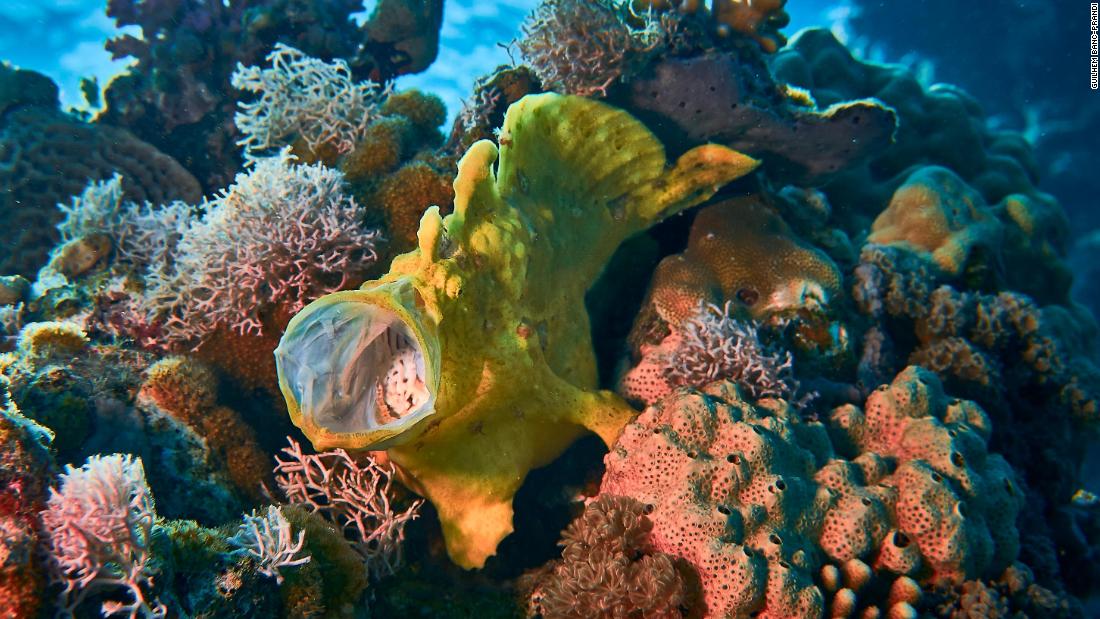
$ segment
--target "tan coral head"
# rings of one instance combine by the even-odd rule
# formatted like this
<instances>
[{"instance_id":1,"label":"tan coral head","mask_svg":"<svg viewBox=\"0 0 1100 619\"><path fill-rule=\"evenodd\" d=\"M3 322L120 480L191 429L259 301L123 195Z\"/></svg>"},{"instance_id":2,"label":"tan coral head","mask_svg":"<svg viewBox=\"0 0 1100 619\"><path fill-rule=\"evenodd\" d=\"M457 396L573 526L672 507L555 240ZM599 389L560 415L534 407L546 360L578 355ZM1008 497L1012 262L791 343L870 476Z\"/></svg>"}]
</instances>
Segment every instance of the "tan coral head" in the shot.
<instances>
[{"instance_id":1,"label":"tan coral head","mask_svg":"<svg viewBox=\"0 0 1100 619\"><path fill-rule=\"evenodd\" d=\"M438 340L428 331L415 308L415 292L408 280L398 280L372 289L340 292L316 300L292 319L275 353L280 388L287 402L291 418L317 448L384 449L404 442L417 433L412 430L433 414L439 387Z\"/></svg>"}]
</instances>

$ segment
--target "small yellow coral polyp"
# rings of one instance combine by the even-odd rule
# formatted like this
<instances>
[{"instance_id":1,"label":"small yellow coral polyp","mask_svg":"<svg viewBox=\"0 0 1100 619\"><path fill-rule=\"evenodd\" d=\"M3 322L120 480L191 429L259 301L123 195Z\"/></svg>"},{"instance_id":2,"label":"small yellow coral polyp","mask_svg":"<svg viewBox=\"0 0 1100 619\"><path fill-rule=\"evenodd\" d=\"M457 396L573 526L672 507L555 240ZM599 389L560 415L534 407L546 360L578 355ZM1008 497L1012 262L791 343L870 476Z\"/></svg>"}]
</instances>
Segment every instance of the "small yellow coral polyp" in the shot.
<instances>
[{"instance_id":1,"label":"small yellow coral polyp","mask_svg":"<svg viewBox=\"0 0 1100 619\"><path fill-rule=\"evenodd\" d=\"M416 249L395 259L389 273L357 290L333 293L309 305L292 320L276 353L280 383L292 419L318 448L386 449L407 484L436 505L451 558L464 568L480 567L512 529L512 498L530 470L549 463L588 428L610 445L636 412L612 392L599 390L584 294L623 239L710 197L724 184L755 169L757 161L719 145L694 148L670 166L661 143L641 123L623 111L592 100L549 93L526 97L508 109L498 147L487 140L474 144L459 163L454 212L442 219L434 206L422 217Z\"/></svg>"}]
</instances>

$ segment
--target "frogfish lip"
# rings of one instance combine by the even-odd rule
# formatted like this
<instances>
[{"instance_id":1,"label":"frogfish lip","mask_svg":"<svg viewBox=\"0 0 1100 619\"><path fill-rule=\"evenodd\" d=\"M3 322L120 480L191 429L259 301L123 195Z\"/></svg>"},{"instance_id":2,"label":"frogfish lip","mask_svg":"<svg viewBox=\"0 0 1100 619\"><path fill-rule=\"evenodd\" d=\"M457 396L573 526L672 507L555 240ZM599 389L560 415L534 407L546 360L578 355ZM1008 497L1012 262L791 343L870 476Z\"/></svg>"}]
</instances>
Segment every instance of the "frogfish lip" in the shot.
<instances>
[{"instance_id":1,"label":"frogfish lip","mask_svg":"<svg viewBox=\"0 0 1100 619\"><path fill-rule=\"evenodd\" d=\"M337 448L378 450L409 441L417 434L412 429L434 414L439 385L438 339L422 318L414 302L415 291L407 280L397 280L362 290L339 292L324 296L307 306L292 319L275 352L279 384L293 422L304 432L317 449Z\"/></svg>"}]
</instances>

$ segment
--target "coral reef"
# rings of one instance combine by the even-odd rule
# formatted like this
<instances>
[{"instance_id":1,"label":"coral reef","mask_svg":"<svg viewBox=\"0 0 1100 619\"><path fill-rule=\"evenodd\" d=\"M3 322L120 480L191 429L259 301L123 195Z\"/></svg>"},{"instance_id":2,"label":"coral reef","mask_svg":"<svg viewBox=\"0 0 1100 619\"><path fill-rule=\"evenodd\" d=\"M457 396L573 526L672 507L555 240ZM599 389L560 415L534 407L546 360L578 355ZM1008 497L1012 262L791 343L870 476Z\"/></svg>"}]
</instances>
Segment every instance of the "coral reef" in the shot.
<instances>
[{"instance_id":1,"label":"coral reef","mask_svg":"<svg viewBox=\"0 0 1100 619\"><path fill-rule=\"evenodd\" d=\"M32 619L44 608L46 573L41 556L37 551L42 538L37 515L45 506L47 498L47 480L52 474L54 465L48 451L51 438L50 432L21 415L16 407L10 402L5 389L0 394L3 407L0 411L0 599L4 600L4 615L16 619Z\"/></svg>"},{"instance_id":2,"label":"coral reef","mask_svg":"<svg viewBox=\"0 0 1100 619\"><path fill-rule=\"evenodd\" d=\"M660 23L647 16L637 28L630 23L631 14L626 4L610 0L550 0L540 4L523 25L523 37L516 45L544 86L562 93L582 96L607 95L608 88L617 81L634 73L649 60L658 54L664 37Z\"/></svg>"},{"instance_id":3,"label":"coral reef","mask_svg":"<svg viewBox=\"0 0 1100 619\"><path fill-rule=\"evenodd\" d=\"M16 274L11 276L0 276L0 305L15 305L25 300L30 288L29 280Z\"/></svg>"},{"instance_id":4,"label":"coral reef","mask_svg":"<svg viewBox=\"0 0 1100 619\"><path fill-rule=\"evenodd\" d=\"M379 85L371 82L354 83L350 69L343 60L327 63L307 56L297 49L277 43L275 49L265 58L272 68L239 67L230 78L234 88L260 95L256 101L241 104L234 121L243 138L237 142L249 153L286 145L290 136L304 140L310 151L317 152L323 147L332 148L341 153L351 150L362 137L386 92Z\"/></svg>"},{"instance_id":5,"label":"coral reef","mask_svg":"<svg viewBox=\"0 0 1100 619\"><path fill-rule=\"evenodd\" d=\"M392 465L380 465L369 456L354 459L342 449L311 455L304 454L299 444L291 439L290 446L283 450L287 460L276 458L276 484L289 503L321 516L349 539L352 548L361 558L368 572L375 576L394 574L402 564L402 545L405 525L416 518L423 501L411 501L403 510L391 504L394 471Z\"/></svg>"},{"instance_id":6,"label":"coral reef","mask_svg":"<svg viewBox=\"0 0 1100 619\"><path fill-rule=\"evenodd\" d=\"M373 204L385 212L387 233L391 235L395 243L404 248L416 247L416 236L423 213L432 206L450 207L454 199L451 174L444 174L431 164L420 161L414 161L383 177L372 196Z\"/></svg>"},{"instance_id":7,"label":"coral reef","mask_svg":"<svg viewBox=\"0 0 1100 619\"><path fill-rule=\"evenodd\" d=\"M1028 294L1040 302L1068 303L1071 275L1063 261L1069 233L1065 216L1049 196L1012 194L996 205L986 205L981 195L948 169L936 166L916 167L893 195L888 205L873 222L867 241L875 244L898 245L927 254L945 274L965 280L974 287L1005 288Z\"/></svg>"},{"instance_id":8,"label":"coral reef","mask_svg":"<svg viewBox=\"0 0 1100 619\"><path fill-rule=\"evenodd\" d=\"M381 232L363 225L363 209L347 192L342 173L321 164L297 164L286 148L273 157L255 159L250 170L219 196L195 209L181 202L157 206L121 202L118 179L90 185L65 211L66 219L59 225L65 239L101 238L116 251L110 281L94 291L87 303L101 308L89 317L89 326L132 339L145 349L178 351L189 349L253 387L273 387L273 351L277 336L292 313L323 293L359 284L373 268L382 244ZM40 299L64 293L78 274L63 266L64 245L48 268L60 277L41 276L35 292ZM94 254L84 271L99 262L100 254ZM135 285L126 282L135 275L141 279Z\"/></svg>"},{"instance_id":9,"label":"coral reef","mask_svg":"<svg viewBox=\"0 0 1100 619\"><path fill-rule=\"evenodd\" d=\"M143 373L154 362L148 354L124 350L114 346L88 343L82 331L71 323L31 323L25 328L14 353L0 358L0 376L11 399L27 416L50 430L57 459L62 463L79 463L99 453L123 452L142 457L145 473L157 495L162 516L195 518L206 523L222 522L244 508L244 496L258 496L261 482L270 472L270 459L256 448L250 432L227 407L213 405L211 375L201 371L189 373L193 381L182 380L188 373L175 371L180 366L195 369L195 364L172 358L156 364L150 381ZM150 393L158 395L176 414L161 410ZM191 427L182 411L189 411L198 421ZM151 388L141 389L146 381ZM199 433L210 431L209 438Z\"/></svg>"},{"instance_id":10,"label":"coral reef","mask_svg":"<svg viewBox=\"0 0 1100 619\"><path fill-rule=\"evenodd\" d=\"M664 371L670 355L677 356L686 339L697 339L687 333L702 304L723 307L733 319L754 323L767 331L764 343L779 342L802 354L807 362L828 368L846 363L850 346L848 328L838 319L844 306L841 271L828 254L804 239L787 225L775 203L759 195L725 200L702 208L693 221L685 251L665 257L655 269L646 296L629 335L630 369L622 386L632 397L648 403L670 391L669 387L678 384L702 384L716 378L682 381ZM789 368L781 361L765 363L768 389L776 389L802 406L810 390L799 395ZM739 362L711 364L716 371L729 372L742 366ZM739 371L722 375L730 379L743 374ZM753 343L758 337L732 339ZM746 382L764 386L757 377ZM631 391L639 387L650 395ZM701 347L716 350L711 343Z\"/></svg>"},{"instance_id":11,"label":"coral reef","mask_svg":"<svg viewBox=\"0 0 1100 619\"><path fill-rule=\"evenodd\" d=\"M142 37L124 34L107 43L114 57L132 57L136 61L126 73L110 82L104 93L106 107L96 122L128 128L185 164L197 176L208 193L226 186L242 164L234 146L239 137L233 122L236 104L230 77L238 66L256 66L281 42L322 61L345 60L354 79L370 78L381 83L403 73L422 71L435 58L443 1L384 0L378 3L367 21L358 27L351 16L364 8L356 0L247 0L227 5L217 1L150 3L127 0L111 0L107 11L119 26L137 25L141 27Z\"/></svg>"},{"instance_id":12,"label":"coral reef","mask_svg":"<svg viewBox=\"0 0 1100 619\"><path fill-rule=\"evenodd\" d=\"M1100 131L1100 115L1095 114L1079 92L1059 87L1079 70L1073 63L1060 63L1061 41L1072 40L1076 19L1074 7L1058 3L1007 6L993 15L976 5L960 6L947 0L932 0L917 6L858 1L847 32L856 39L871 40L873 45L893 58L915 58L922 71L927 67L934 81L959 85L975 97L998 126L1017 128L1033 147L1044 190L1062 199L1074 230L1094 230L1100 220L1089 198L1094 192L1095 182L1086 163L1096 158L1086 137ZM988 58L996 58L1000 71L990 73L981 69ZM1013 29L1011 41L999 36L1007 28ZM958 41L958 46L943 46L942 41ZM1001 78L1005 75L1021 76L1008 82Z\"/></svg>"},{"instance_id":13,"label":"coral reef","mask_svg":"<svg viewBox=\"0 0 1100 619\"><path fill-rule=\"evenodd\" d=\"M219 328L262 336L265 327L261 313L280 314L293 313L317 296L347 286L377 258L378 232L360 229L358 204L344 193L342 174L320 165L292 165L291 155L284 150L277 156L260 160L221 196L205 205L206 216L192 222L181 232L171 270L156 270L147 274L147 298L156 321L162 322L167 342L193 343ZM281 225L283 221L295 222L293 226Z\"/></svg>"},{"instance_id":14,"label":"coral reef","mask_svg":"<svg viewBox=\"0 0 1100 619\"><path fill-rule=\"evenodd\" d=\"M913 365L897 376L891 385L872 392L862 410L849 405L830 412L832 434L837 450L857 466L829 464L816 474L819 481L840 494L854 497L848 476L895 490L887 506L894 513L893 528L879 552L878 564L894 572L920 576L922 581L957 583L972 577L997 575L1015 559L1019 546L1015 519L1025 500L1014 473L1002 456L985 451L992 431L987 414L972 402L957 400L948 401L935 374ZM843 500L833 518L827 516L822 541L824 551L835 560L857 554L861 533L834 527L842 522L851 527L865 510ZM870 468L888 462L893 472L886 477Z\"/></svg>"},{"instance_id":15,"label":"coral reef","mask_svg":"<svg viewBox=\"0 0 1100 619\"><path fill-rule=\"evenodd\" d=\"M148 368L138 394L138 402L150 404L192 430L204 443L225 470L229 478L240 493L254 500L262 498L261 490L270 479L270 458L258 445L255 431L233 409L218 405L216 379L211 371L193 360L182 357L165 357Z\"/></svg>"},{"instance_id":16,"label":"coral reef","mask_svg":"<svg viewBox=\"0 0 1100 619\"><path fill-rule=\"evenodd\" d=\"M994 581L968 581L957 587L932 591L932 599L924 606L937 616L950 619L989 618L997 619L1013 617L1049 617L1053 619L1066 619L1083 616L1081 608L1076 602L1036 584L1030 570L1023 564L1015 563Z\"/></svg>"},{"instance_id":17,"label":"coral reef","mask_svg":"<svg viewBox=\"0 0 1100 619\"><path fill-rule=\"evenodd\" d=\"M451 556L462 566L480 566L511 528L511 499L527 471L556 457L587 426L610 442L634 411L610 392L596 391L596 371L582 295L619 244L629 235L708 197L721 185L754 169L756 161L719 146L704 146L684 154L670 171L663 148L645 128L624 112L590 100L551 94L527 97L511 107L500 135L500 147L480 141L463 157L456 182L456 211L445 219L431 209L421 221L418 249L395 259L387 276L356 291L337 293L314 302L292 320L276 353L281 386L293 420L318 448L388 449L410 485L427 497L439 512ZM461 475L452 468L457 461L467 462ZM568 188L559 185L560 178L574 179ZM589 135L585 142L571 139L577 133Z\"/></svg>"},{"instance_id":18,"label":"coral reef","mask_svg":"<svg viewBox=\"0 0 1100 619\"><path fill-rule=\"evenodd\" d=\"M909 576L896 574L882 570L876 572L866 563L858 559L850 559L846 561L826 563L819 574L818 582L826 601L826 616L838 619L852 617L885 617L897 619L916 618L925 592L919 583Z\"/></svg>"},{"instance_id":19,"label":"coral reef","mask_svg":"<svg viewBox=\"0 0 1100 619\"><path fill-rule=\"evenodd\" d=\"M711 395L689 391L678 392L648 410L626 429L606 459L607 468L600 494L629 496L653 507L648 516L655 523L649 537L653 549L687 561L699 573L707 617L717 617L755 613L764 617L816 616L822 613L823 599L811 580L817 557L811 545L820 528L830 495L813 483L815 455L800 446L792 422L743 401L732 384ZM829 444L820 426L815 426L819 444Z\"/></svg>"},{"instance_id":20,"label":"coral reef","mask_svg":"<svg viewBox=\"0 0 1100 619\"><path fill-rule=\"evenodd\" d=\"M680 148L707 142L717 142L763 160L763 172L779 181L807 185L820 184L839 172L879 154L891 143L896 121L894 112L877 101L858 97L818 107L801 92L773 81L758 55L749 50L733 54L712 53L684 58L673 56L662 58L630 82L629 87L613 98L654 126L663 140Z\"/></svg>"},{"instance_id":21,"label":"coral reef","mask_svg":"<svg viewBox=\"0 0 1100 619\"><path fill-rule=\"evenodd\" d=\"M280 508L269 505L265 513L259 515L255 510L250 514L246 514L237 534L227 540L229 544L237 548L237 552L245 553L259 564L259 573L275 579L278 584L282 584L285 576L278 570L301 566L310 562L311 556L302 554L305 532L299 529L297 538L293 537L292 527Z\"/></svg>"},{"instance_id":22,"label":"coral reef","mask_svg":"<svg viewBox=\"0 0 1100 619\"><path fill-rule=\"evenodd\" d=\"M51 581L63 586L59 608L71 616L78 605L90 595L105 589L125 588L130 599L128 603L113 601L102 602L103 616L126 613L133 617L165 617L168 609L148 593L153 581L151 535L156 516L153 497L145 480L141 460L118 454L92 457L79 469L68 467L62 476L60 489L53 489L42 516L42 524L50 551Z\"/></svg>"},{"instance_id":23,"label":"coral reef","mask_svg":"<svg viewBox=\"0 0 1100 619\"><path fill-rule=\"evenodd\" d=\"M550 618L586 618L590 617L671 619L684 616L680 609L687 606L688 589L672 558L667 554L652 552L647 539L653 525L646 515L646 507L635 499L604 495L587 505L583 514L569 525L562 537L562 559L544 567L542 573L531 576L530 614Z\"/></svg>"},{"instance_id":24,"label":"coral reef","mask_svg":"<svg viewBox=\"0 0 1100 619\"><path fill-rule=\"evenodd\" d=\"M289 575L286 583L280 588L285 608L284 614L289 617L306 616L335 616L339 614L348 614L348 610L363 604L362 597L369 584L367 567L361 555L354 550L338 527L319 514L297 505L284 505L279 509L296 531L304 532L304 551L312 560L300 566Z\"/></svg>"},{"instance_id":25,"label":"coral reef","mask_svg":"<svg viewBox=\"0 0 1100 619\"><path fill-rule=\"evenodd\" d=\"M601 495L631 496L650 506L652 549L686 560L698 571L708 617L754 613L764 617L818 616L824 611L825 597L814 581L823 556L840 563L856 559L891 573L908 575L925 584L954 583L1000 572L1015 559L1020 545L1014 523L1024 500L1012 470L1000 456L986 453L990 421L974 403L947 400L935 375L913 366L871 394L863 410L850 405L833 410L826 424L802 421L783 400L746 400L734 383L715 383L702 390L679 390L649 409L628 427L607 456Z\"/></svg>"},{"instance_id":26,"label":"coral reef","mask_svg":"<svg viewBox=\"0 0 1100 619\"><path fill-rule=\"evenodd\" d=\"M765 53L773 53L786 43L786 39L778 30L788 24L789 17L784 10L787 0L717 0L711 3L708 10L706 3L695 0L633 0L632 5L635 10L650 10L665 11L672 9L685 14L701 16L711 21L716 34L721 37L726 37L735 32L749 37L755 41Z\"/></svg>"},{"instance_id":27,"label":"coral reef","mask_svg":"<svg viewBox=\"0 0 1100 619\"><path fill-rule=\"evenodd\" d=\"M1042 547L1057 546L1059 559L1035 563L1037 556L1027 558L1043 584L1057 581L1060 561L1072 572L1091 571L1091 545L1078 540L1083 523L1069 504L1081 481L1080 463L1099 409L1100 377L1094 362L1095 323L1078 309L1050 305L1042 308L1023 295L1007 292L984 294L950 284L932 262L904 248L866 245L856 271L853 294L860 311L893 328L883 331L895 356L923 364L938 373L954 392L977 400L990 412L994 423L993 442L1020 474L1031 508L1027 513L1031 537L1023 553L1048 554ZM1061 522L1066 530L1075 532L1064 538L1048 528L1048 522ZM1060 445L1055 452L1046 447L1052 444Z\"/></svg>"},{"instance_id":28,"label":"coral reef","mask_svg":"<svg viewBox=\"0 0 1100 619\"><path fill-rule=\"evenodd\" d=\"M655 271L646 304L660 321L670 326L676 326L693 313L700 302L718 304L730 301L756 319L765 320L776 315L790 317L804 310L821 310L834 304L841 295L841 275L839 269L825 253L801 239L794 233L775 209L758 196L725 201L703 208L694 220L684 252L664 259ZM664 331L662 326L646 326L650 332Z\"/></svg>"},{"instance_id":29,"label":"coral reef","mask_svg":"<svg viewBox=\"0 0 1100 619\"><path fill-rule=\"evenodd\" d=\"M456 156L460 155L476 142L483 139L493 139L496 127L501 126L507 109L524 96L544 92L540 85L540 81L534 71L525 65L514 67L501 66L493 73L478 79L474 85L473 92L456 117L443 150Z\"/></svg>"},{"instance_id":30,"label":"coral reef","mask_svg":"<svg viewBox=\"0 0 1100 619\"><path fill-rule=\"evenodd\" d=\"M732 315L731 301L721 308L713 305L701 305L693 316L669 329L671 333L658 344L642 344L642 359L621 378L617 390L627 400L649 405L668 395L678 387L687 386L700 388L720 378L730 379L737 383L753 398L772 397L791 401L798 405L804 405L804 398L799 396L799 385L793 374L793 362L791 352L778 352L761 343L756 329L752 324L739 321Z\"/></svg>"},{"instance_id":31,"label":"coral reef","mask_svg":"<svg viewBox=\"0 0 1100 619\"><path fill-rule=\"evenodd\" d=\"M771 78L760 48L773 53L782 39L776 28L786 24L782 0L746 2L735 0L713 3L710 12L699 2L635 2L633 7L610 0L594 2L556 1L542 3L529 18L517 46L544 88L563 93L605 97L646 121L673 152L713 141L762 160L764 173L786 182L819 184L838 172L880 154L891 143L896 121L894 112L873 99L856 97L820 108L804 92L789 88ZM761 46L738 44L742 34L756 39ZM491 105L491 99L480 102L482 108Z\"/></svg>"},{"instance_id":32,"label":"coral reef","mask_svg":"<svg viewBox=\"0 0 1100 619\"><path fill-rule=\"evenodd\" d=\"M88 182L105 180L116 174L120 175L122 190L128 200L162 202L178 199L197 201L202 194L196 179L176 161L122 128L88 124L59 110L56 85L40 74L2 64L0 68L0 179L0 224L9 232L0 244L0 275L20 274L31 278L46 261L46 253L59 237L53 227L63 217L56 205L79 193Z\"/></svg>"},{"instance_id":33,"label":"coral reef","mask_svg":"<svg viewBox=\"0 0 1100 619\"><path fill-rule=\"evenodd\" d=\"M108 15L130 30L107 43L113 55L134 60L102 93L92 80L81 85L90 109L60 111L57 87L41 74L0 65L0 222L10 228L0 271L0 615L347 618L352 617L1066 617L1095 615L1100 568L1099 327L1087 308L1074 304L1066 255L1072 233L1058 200L1040 190L1032 147L956 86L926 86L914 70L857 59L826 30L806 29L784 46L785 0L545 0L507 50L523 59L479 79L444 140L445 105L431 92L393 89L395 76L423 70L437 54L443 0L379 0L366 16L354 0L109 0ZM1077 263L1090 269L1091 239L1079 243ZM1090 303L1088 275L1075 292Z\"/></svg>"},{"instance_id":34,"label":"coral reef","mask_svg":"<svg viewBox=\"0 0 1100 619\"><path fill-rule=\"evenodd\" d=\"M901 185L913 165L938 165L948 168L980 192L988 203L995 203L1014 193L1031 194L1038 176L1031 154L1022 135L988 128L980 106L974 99L957 87L941 84L924 89L910 70L900 65L879 65L858 60L827 30L817 28L801 31L771 62L776 79L809 91L820 106L866 98L876 98L895 110L899 120L894 142L883 152L867 162L836 175L824 188L834 206L852 219L844 224L852 229L865 224L863 217L873 217L884 208L895 190Z\"/></svg>"},{"instance_id":35,"label":"coral reef","mask_svg":"<svg viewBox=\"0 0 1100 619\"><path fill-rule=\"evenodd\" d=\"M958 275L966 269L974 254L992 255L998 251L1002 235L996 219L984 204L981 196L949 170L939 167L918 168L894 194L888 206L874 221L867 239L871 243L886 245L899 244L927 254L943 270L952 275Z\"/></svg>"}]
</instances>

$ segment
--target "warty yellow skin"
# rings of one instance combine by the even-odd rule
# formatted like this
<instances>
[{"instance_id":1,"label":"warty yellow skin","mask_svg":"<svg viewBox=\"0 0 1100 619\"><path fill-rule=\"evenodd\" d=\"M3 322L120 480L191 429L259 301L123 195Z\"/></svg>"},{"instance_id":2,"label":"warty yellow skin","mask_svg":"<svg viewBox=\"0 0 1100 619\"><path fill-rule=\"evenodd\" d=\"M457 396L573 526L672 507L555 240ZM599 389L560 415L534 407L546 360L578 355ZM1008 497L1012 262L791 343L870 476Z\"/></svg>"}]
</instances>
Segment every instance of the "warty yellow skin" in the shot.
<instances>
[{"instance_id":1,"label":"warty yellow skin","mask_svg":"<svg viewBox=\"0 0 1100 619\"><path fill-rule=\"evenodd\" d=\"M584 296L622 240L671 215L706 200L724 184L755 169L757 161L719 145L705 145L688 151L671 168L659 140L628 113L592 100L550 93L525 97L509 108L497 145L483 140L473 145L459 163L454 212L442 219L434 206L421 219L418 248L395 259L388 274L353 291L334 293L314 302L291 321L284 340L306 324L316 310L338 304L367 304L394 312L411 331L424 356L424 382L436 397L429 413L376 431L340 433L328 430L304 415L280 368L280 381L292 419L318 448L385 449L408 485L431 501L438 511L451 558L465 568L481 567L512 528L512 499L529 471L548 463L588 429L611 445L636 412L614 393L598 389L597 372Z\"/></svg>"}]
</instances>

